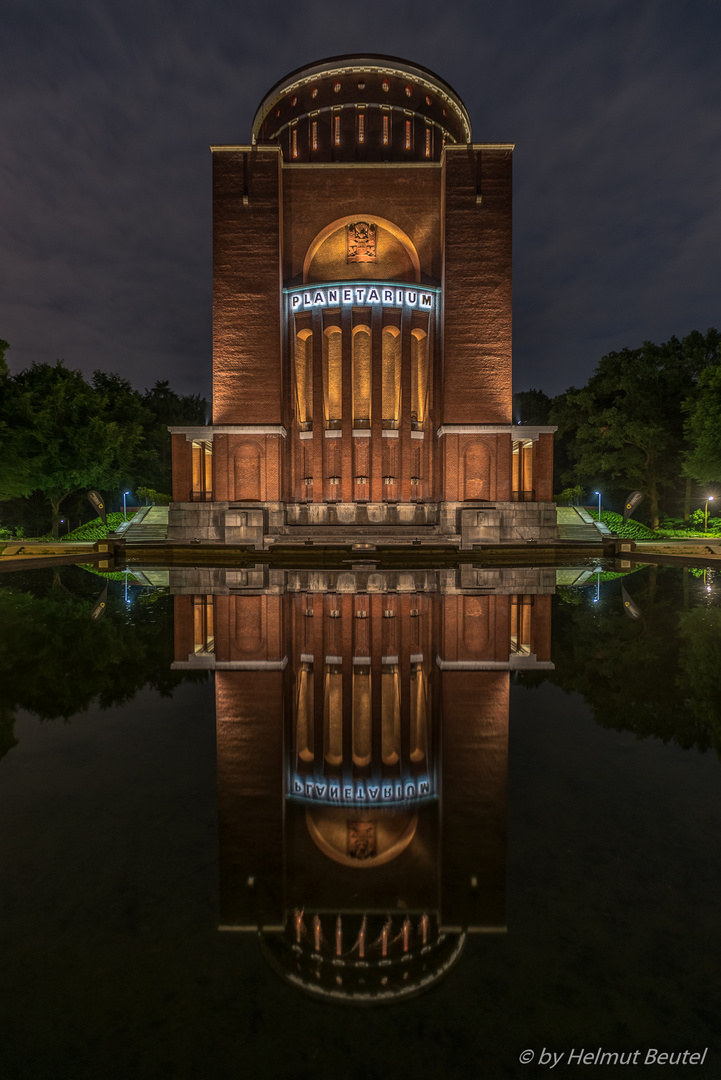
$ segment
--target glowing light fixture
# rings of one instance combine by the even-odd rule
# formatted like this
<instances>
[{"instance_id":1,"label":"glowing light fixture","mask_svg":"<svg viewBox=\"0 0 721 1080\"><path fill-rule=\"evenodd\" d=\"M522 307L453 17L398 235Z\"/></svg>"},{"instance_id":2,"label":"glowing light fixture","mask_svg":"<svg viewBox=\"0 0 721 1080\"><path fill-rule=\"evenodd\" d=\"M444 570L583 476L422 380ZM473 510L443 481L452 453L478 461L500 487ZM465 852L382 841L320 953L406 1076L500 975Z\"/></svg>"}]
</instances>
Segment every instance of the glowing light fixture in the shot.
<instances>
[{"instance_id":1,"label":"glowing light fixture","mask_svg":"<svg viewBox=\"0 0 721 1080\"><path fill-rule=\"evenodd\" d=\"M704 518L704 532L708 531L707 530L708 514L708 505L710 501L714 501L714 497L712 495L707 498L705 503Z\"/></svg>"}]
</instances>

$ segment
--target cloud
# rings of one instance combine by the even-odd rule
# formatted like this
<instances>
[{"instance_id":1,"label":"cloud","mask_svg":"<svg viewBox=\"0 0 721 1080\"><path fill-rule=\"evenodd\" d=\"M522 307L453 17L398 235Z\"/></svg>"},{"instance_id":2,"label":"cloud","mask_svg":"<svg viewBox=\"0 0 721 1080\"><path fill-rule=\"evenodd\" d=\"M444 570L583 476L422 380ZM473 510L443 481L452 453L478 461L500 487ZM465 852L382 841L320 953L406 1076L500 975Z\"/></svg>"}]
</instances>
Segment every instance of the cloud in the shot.
<instances>
[{"instance_id":1,"label":"cloud","mask_svg":"<svg viewBox=\"0 0 721 1080\"><path fill-rule=\"evenodd\" d=\"M469 108L476 141L515 141L515 384L555 391L583 382L604 351L718 323L719 221L717 178L721 173L716 94L721 8L704 0L688 5L603 0L590 6L569 2L445 3L405 2L356 5L318 1L260 6L249 19L247 6L220 0L107 4L77 0L33 5L7 0L0 15L0 188L0 335L11 342L11 367L64 356L70 366L118 371L141 387L165 377L181 391L210 389L210 144L248 141L254 111L267 90L290 70L322 56L369 51L405 56L435 70L458 90Z\"/></svg>"}]
</instances>

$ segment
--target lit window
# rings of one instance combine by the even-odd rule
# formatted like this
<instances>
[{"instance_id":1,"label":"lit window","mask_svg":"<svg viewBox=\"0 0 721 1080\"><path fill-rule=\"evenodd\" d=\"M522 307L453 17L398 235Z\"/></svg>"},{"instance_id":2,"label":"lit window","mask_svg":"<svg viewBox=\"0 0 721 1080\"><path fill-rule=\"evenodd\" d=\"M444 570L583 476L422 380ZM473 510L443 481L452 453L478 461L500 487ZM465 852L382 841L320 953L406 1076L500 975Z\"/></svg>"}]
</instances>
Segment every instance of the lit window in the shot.
<instances>
[{"instance_id":1,"label":"lit window","mask_svg":"<svg viewBox=\"0 0 721 1080\"><path fill-rule=\"evenodd\" d=\"M317 97L318 93L318 89L319 88L315 87L312 90L311 95L314 100Z\"/></svg>"},{"instance_id":2,"label":"lit window","mask_svg":"<svg viewBox=\"0 0 721 1080\"><path fill-rule=\"evenodd\" d=\"M318 125L317 121L312 121L312 148L317 151L318 145Z\"/></svg>"},{"instance_id":3,"label":"lit window","mask_svg":"<svg viewBox=\"0 0 721 1080\"><path fill-rule=\"evenodd\" d=\"M341 87L341 83L337 80L334 84L334 92L337 93L340 91Z\"/></svg>"},{"instance_id":4,"label":"lit window","mask_svg":"<svg viewBox=\"0 0 721 1080\"><path fill-rule=\"evenodd\" d=\"M293 127L291 135L292 155L293 158L297 158L298 156L297 133L297 129Z\"/></svg>"},{"instance_id":5,"label":"lit window","mask_svg":"<svg viewBox=\"0 0 721 1080\"><path fill-rule=\"evenodd\" d=\"M204 440L192 440L192 501L212 501L212 442Z\"/></svg>"},{"instance_id":6,"label":"lit window","mask_svg":"<svg viewBox=\"0 0 721 1080\"><path fill-rule=\"evenodd\" d=\"M384 79L382 83L382 89L385 93L389 91L389 85L388 81Z\"/></svg>"},{"instance_id":7,"label":"lit window","mask_svg":"<svg viewBox=\"0 0 721 1080\"><path fill-rule=\"evenodd\" d=\"M294 108L296 106L297 102L297 96L293 96L291 100L291 104Z\"/></svg>"},{"instance_id":8,"label":"lit window","mask_svg":"<svg viewBox=\"0 0 721 1080\"><path fill-rule=\"evenodd\" d=\"M427 158L431 156L431 129L427 126L425 134L425 155Z\"/></svg>"},{"instance_id":9,"label":"lit window","mask_svg":"<svg viewBox=\"0 0 721 1080\"><path fill-rule=\"evenodd\" d=\"M405 123L405 149L411 149L411 121L407 120Z\"/></svg>"},{"instance_id":10,"label":"lit window","mask_svg":"<svg viewBox=\"0 0 721 1080\"><path fill-rule=\"evenodd\" d=\"M358 143L363 144L365 140L365 116L364 112L359 112L358 117Z\"/></svg>"},{"instance_id":11,"label":"lit window","mask_svg":"<svg viewBox=\"0 0 721 1080\"><path fill-rule=\"evenodd\" d=\"M412 95L412 88L410 84L406 84L405 89L406 96L410 98Z\"/></svg>"},{"instance_id":12,"label":"lit window","mask_svg":"<svg viewBox=\"0 0 721 1080\"><path fill-rule=\"evenodd\" d=\"M341 140L340 115L339 116L338 114L334 116L334 144L339 147Z\"/></svg>"},{"instance_id":13,"label":"lit window","mask_svg":"<svg viewBox=\"0 0 721 1080\"><path fill-rule=\"evenodd\" d=\"M430 106L432 103L432 99L430 95L426 95L425 102L426 100L426 104Z\"/></svg>"},{"instance_id":14,"label":"lit window","mask_svg":"<svg viewBox=\"0 0 721 1080\"><path fill-rule=\"evenodd\" d=\"M388 145L389 141L389 116L385 114L382 119L382 141L383 145Z\"/></svg>"},{"instance_id":15,"label":"lit window","mask_svg":"<svg viewBox=\"0 0 721 1080\"><path fill-rule=\"evenodd\" d=\"M213 653L214 649L213 595L202 596L196 595L193 599L194 629L194 654L199 655Z\"/></svg>"},{"instance_id":16,"label":"lit window","mask_svg":"<svg viewBox=\"0 0 721 1080\"><path fill-rule=\"evenodd\" d=\"M280 108L277 108L275 114L276 118L280 117Z\"/></svg>"}]
</instances>

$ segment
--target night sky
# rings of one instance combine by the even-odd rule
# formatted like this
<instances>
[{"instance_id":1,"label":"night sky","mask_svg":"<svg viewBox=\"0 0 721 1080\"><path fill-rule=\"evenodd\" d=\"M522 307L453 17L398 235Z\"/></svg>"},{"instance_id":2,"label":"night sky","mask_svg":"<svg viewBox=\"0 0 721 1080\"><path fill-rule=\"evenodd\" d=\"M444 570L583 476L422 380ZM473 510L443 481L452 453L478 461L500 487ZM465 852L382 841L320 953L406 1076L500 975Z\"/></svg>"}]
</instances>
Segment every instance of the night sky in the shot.
<instances>
[{"instance_id":1,"label":"night sky","mask_svg":"<svg viewBox=\"0 0 721 1080\"><path fill-rule=\"evenodd\" d=\"M605 352L720 325L721 233L721 4L716 0L436 0L257 2L224 0L2 0L0 16L0 337L11 342L10 370L62 357L73 369L116 371L142 389L166 378L177 391L209 394L211 349L210 144L249 143L253 114L268 89L289 71L311 61L344 53L386 53L428 66L455 87L469 110L475 142L514 142L514 386L518 390L536 387L553 394L584 382Z\"/></svg>"}]
</instances>

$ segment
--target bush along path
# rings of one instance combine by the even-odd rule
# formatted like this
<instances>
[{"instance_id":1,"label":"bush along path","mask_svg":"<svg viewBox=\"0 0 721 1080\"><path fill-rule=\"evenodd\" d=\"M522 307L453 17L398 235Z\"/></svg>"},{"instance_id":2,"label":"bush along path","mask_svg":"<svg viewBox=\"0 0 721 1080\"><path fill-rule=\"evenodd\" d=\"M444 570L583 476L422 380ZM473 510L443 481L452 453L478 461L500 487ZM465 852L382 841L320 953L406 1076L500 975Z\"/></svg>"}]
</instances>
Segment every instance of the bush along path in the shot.
<instances>
[{"instance_id":1,"label":"bush along path","mask_svg":"<svg viewBox=\"0 0 721 1080\"><path fill-rule=\"evenodd\" d=\"M688 538L701 540L721 536L721 518L709 519L708 528L706 532L702 528L686 527L681 523L674 527L662 525L655 531L631 518L624 523L622 515L611 511L602 510L601 520L616 535L625 539L640 540L659 540L666 539L670 540ZM598 510L587 507L587 512L598 521Z\"/></svg>"},{"instance_id":2,"label":"bush along path","mask_svg":"<svg viewBox=\"0 0 721 1080\"><path fill-rule=\"evenodd\" d=\"M107 525L104 525L100 517L84 524L62 537L61 541L86 541L92 543L100 539L104 539L121 525L125 519L122 512L107 513ZM135 508L126 512L128 520L137 512Z\"/></svg>"}]
</instances>

